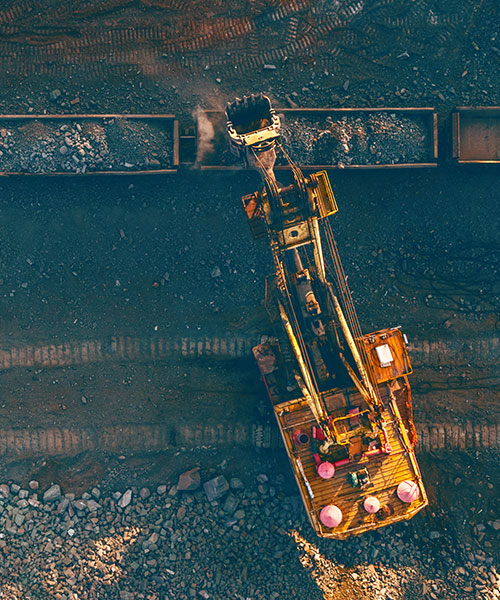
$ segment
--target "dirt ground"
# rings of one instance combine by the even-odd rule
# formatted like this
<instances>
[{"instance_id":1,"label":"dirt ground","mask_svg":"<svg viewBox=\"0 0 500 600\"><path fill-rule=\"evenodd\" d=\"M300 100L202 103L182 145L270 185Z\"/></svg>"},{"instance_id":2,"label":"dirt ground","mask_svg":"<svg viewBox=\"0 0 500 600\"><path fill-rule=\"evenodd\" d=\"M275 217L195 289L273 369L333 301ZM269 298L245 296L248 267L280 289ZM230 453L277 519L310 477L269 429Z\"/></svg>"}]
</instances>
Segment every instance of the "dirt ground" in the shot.
<instances>
[{"instance_id":1,"label":"dirt ground","mask_svg":"<svg viewBox=\"0 0 500 600\"><path fill-rule=\"evenodd\" d=\"M331 222L364 332L401 324L409 339L465 341L498 337L500 290L498 172L495 166L454 166L451 159L449 114L455 106L500 105L499 46L494 0L348 1L257 0L193 2L163 0L142 2L49 0L40 11L31 1L5 0L0 8L0 111L4 114L71 113L175 113L184 127L191 124L196 107L223 109L227 101L246 93L264 91L278 107L436 107L440 120L439 165L436 169L329 173L340 210ZM177 176L102 178L93 177L0 179L0 346L5 349L22 345L93 339L111 335L215 336L271 334L262 302L265 276L273 271L266 244L251 240L239 198L261 187L256 173L210 173L183 168ZM260 418L261 389L254 365L242 360L236 364L106 363L61 369L16 369L0 372L0 424L4 428L150 421L181 418L208 419ZM124 456L86 454L64 459L0 460L0 480L25 483L35 477L45 487L56 481L79 494L99 481L108 490L175 481L180 471L199 463L206 477L226 470L248 480L261 470L283 473L283 491L295 494L295 484L283 453L211 451ZM423 573L435 565L442 580L450 567L443 549L420 533L435 530L466 554L495 548L494 530L478 526L496 519L497 455L423 455L420 460L432 504L397 534L414 536L423 551L417 561ZM492 420L498 416L498 371L477 356L473 363L421 369L413 377L416 418Z\"/></svg>"},{"instance_id":2,"label":"dirt ground","mask_svg":"<svg viewBox=\"0 0 500 600\"><path fill-rule=\"evenodd\" d=\"M235 335L255 336L272 333L262 304L265 278L272 270L266 244L252 241L238 198L259 186L256 174L223 175L191 172L176 176L144 177L113 180L45 179L42 186L30 179L1 181L0 224L1 254L0 303L3 325L0 335L1 347L95 339L110 335L195 337ZM331 177L340 210L331 220L363 329L369 331L400 324L410 339L466 341L497 336L499 291L498 216L494 169L440 168L434 170L374 173L331 173ZM258 378L253 365L232 372L215 364L209 373L204 366L159 364L109 363L46 370L18 369L2 373L3 425L77 423L84 427L98 419L154 422L187 399L201 413L209 409L208 419L255 413L259 400ZM464 362L414 374L415 402L422 419L493 418L498 390L498 377L490 357L482 369L480 356L468 367ZM79 401L82 395L90 399L86 406Z\"/></svg>"}]
</instances>

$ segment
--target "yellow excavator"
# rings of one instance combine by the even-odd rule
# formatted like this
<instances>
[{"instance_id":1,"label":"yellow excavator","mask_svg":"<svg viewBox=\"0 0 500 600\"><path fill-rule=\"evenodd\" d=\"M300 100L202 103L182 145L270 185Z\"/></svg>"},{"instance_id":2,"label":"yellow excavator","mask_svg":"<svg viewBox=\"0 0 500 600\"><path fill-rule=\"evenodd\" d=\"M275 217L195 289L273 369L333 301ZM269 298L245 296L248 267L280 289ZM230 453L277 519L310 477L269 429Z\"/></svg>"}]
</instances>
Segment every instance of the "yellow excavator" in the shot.
<instances>
[{"instance_id":1,"label":"yellow excavator","mask_svg":"<svg viewBox=\"0 0 500 600\"><path fill-rule=\"evenodd\" d=\"M429 503L414 452L416 441L408 376L411 372L405 337L399 328L388 328L368 334L362 333L337 249L329 218L338 210L327 173L323 171L306 175L294 163L280 143L280 120L266 95L253 94L229 103L226 108L227 132L231 150L248 166L257 169L263 179L264 189L241 198L254 239L267 238L274 259L275 273L266 280L266 305L276 334L267 341L253 348L310 522L319 536L341 539L410 518ZM274 170L277 159L290 170L292 182L288 185L279 184Z\"/></svg>"}]
</instances>

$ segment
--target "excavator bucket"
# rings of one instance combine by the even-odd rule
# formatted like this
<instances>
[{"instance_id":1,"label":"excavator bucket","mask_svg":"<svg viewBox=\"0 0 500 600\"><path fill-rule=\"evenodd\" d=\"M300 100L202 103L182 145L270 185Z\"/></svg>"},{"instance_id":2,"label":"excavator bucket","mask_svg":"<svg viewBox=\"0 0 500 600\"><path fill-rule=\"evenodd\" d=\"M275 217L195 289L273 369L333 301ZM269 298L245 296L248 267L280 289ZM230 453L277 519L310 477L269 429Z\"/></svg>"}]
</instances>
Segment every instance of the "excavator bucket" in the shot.
<instances>
[{"instance_id":1,"label":"excavator bucket","mask_svg":"<svg viewBox=\"0 0 500 600\"><path fill-rule=\"evenodd\" d=\"M280 133L280 120L273 109L269 98L262 93L238 98L226 106L227 126L227 132L229 137L231 150L234 154L248 162L248 150L252 153L260 153L272 149Z\"/></svg>"}]
</instances>

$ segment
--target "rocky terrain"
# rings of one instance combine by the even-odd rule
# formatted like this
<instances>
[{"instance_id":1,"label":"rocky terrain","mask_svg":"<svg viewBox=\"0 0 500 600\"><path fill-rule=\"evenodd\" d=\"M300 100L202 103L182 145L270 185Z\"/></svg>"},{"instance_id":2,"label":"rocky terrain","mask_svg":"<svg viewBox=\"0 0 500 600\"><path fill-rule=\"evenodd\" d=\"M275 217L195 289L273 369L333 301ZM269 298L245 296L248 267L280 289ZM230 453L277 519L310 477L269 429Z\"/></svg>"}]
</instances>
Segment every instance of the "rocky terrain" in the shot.
<instances>
[{"instance_id":1,"label":"rocky terrain","mask_svg":"<svg viewBox=\"0 0 500 600\"><path fill-rule=\"evenodd\" d=\"M399 116L394 113L380 113L370 115L333 117L327 116L324 120L285 118L281 132L282 136L281 142L297 164L334 165L338 166L432 162L432 139L429 126L422 117L407 117Z\"/></svg>"},{"instance_id":2,"label":"rocky terrain","mask_svg":"<svg viewBox=\"0 0 500 600\"><path fill-rule=\"evenodd\" d=\"M416 600L422 598L437 600L494 600L500 596L495 547L500 521L494 518L494 480L488 471L495 458L484 454L477 482L482 490L474 499L464 488L466 481L455 475L458 468L466 477L471 465L469 459L447 458L448 469L442 467L439 460L424 461L424 469L439 469L442 486L427 472L430 493L439 496L439 503L410 521L345 541L319 540L312 531L289 473L282 475L279 470L255 475L244 469L241 479L227 468L227 461L206 469L196 466L167 481L144 485L133 475L131 488L108 476L101 483L78 495L55 484L42 488L37 480L31 480L22 487L14 482L0 484L0 551L3 557L0 566L0 590L5 598L74 600L81 599L137 600L242 599L260 600L298 598L344 600ZM466 524L465 509L473 516Z\"/></svg>"}]
</instances>

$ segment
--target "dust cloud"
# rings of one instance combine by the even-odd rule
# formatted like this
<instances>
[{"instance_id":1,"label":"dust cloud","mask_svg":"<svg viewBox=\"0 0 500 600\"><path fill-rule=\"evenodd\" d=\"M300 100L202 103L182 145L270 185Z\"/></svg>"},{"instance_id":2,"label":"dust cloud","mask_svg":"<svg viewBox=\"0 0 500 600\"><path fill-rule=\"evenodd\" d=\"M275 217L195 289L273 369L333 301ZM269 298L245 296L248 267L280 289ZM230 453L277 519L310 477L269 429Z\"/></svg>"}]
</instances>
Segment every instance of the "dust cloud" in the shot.
<instances>
[{"instance_id":1,"label":"dust cloud","mask_svg":"<svg viewBox=\"0 0 500 600\"><path fill-rule=\"evenodd\" d=\"M197 137L197 144L196 165L198 165L202 162L204 155L214 150L213 142L215 134L214 127L207 117L205 112L199 105L193 112L193 117L197 125L198 136Z\"/></svg>"}]
</instances>

